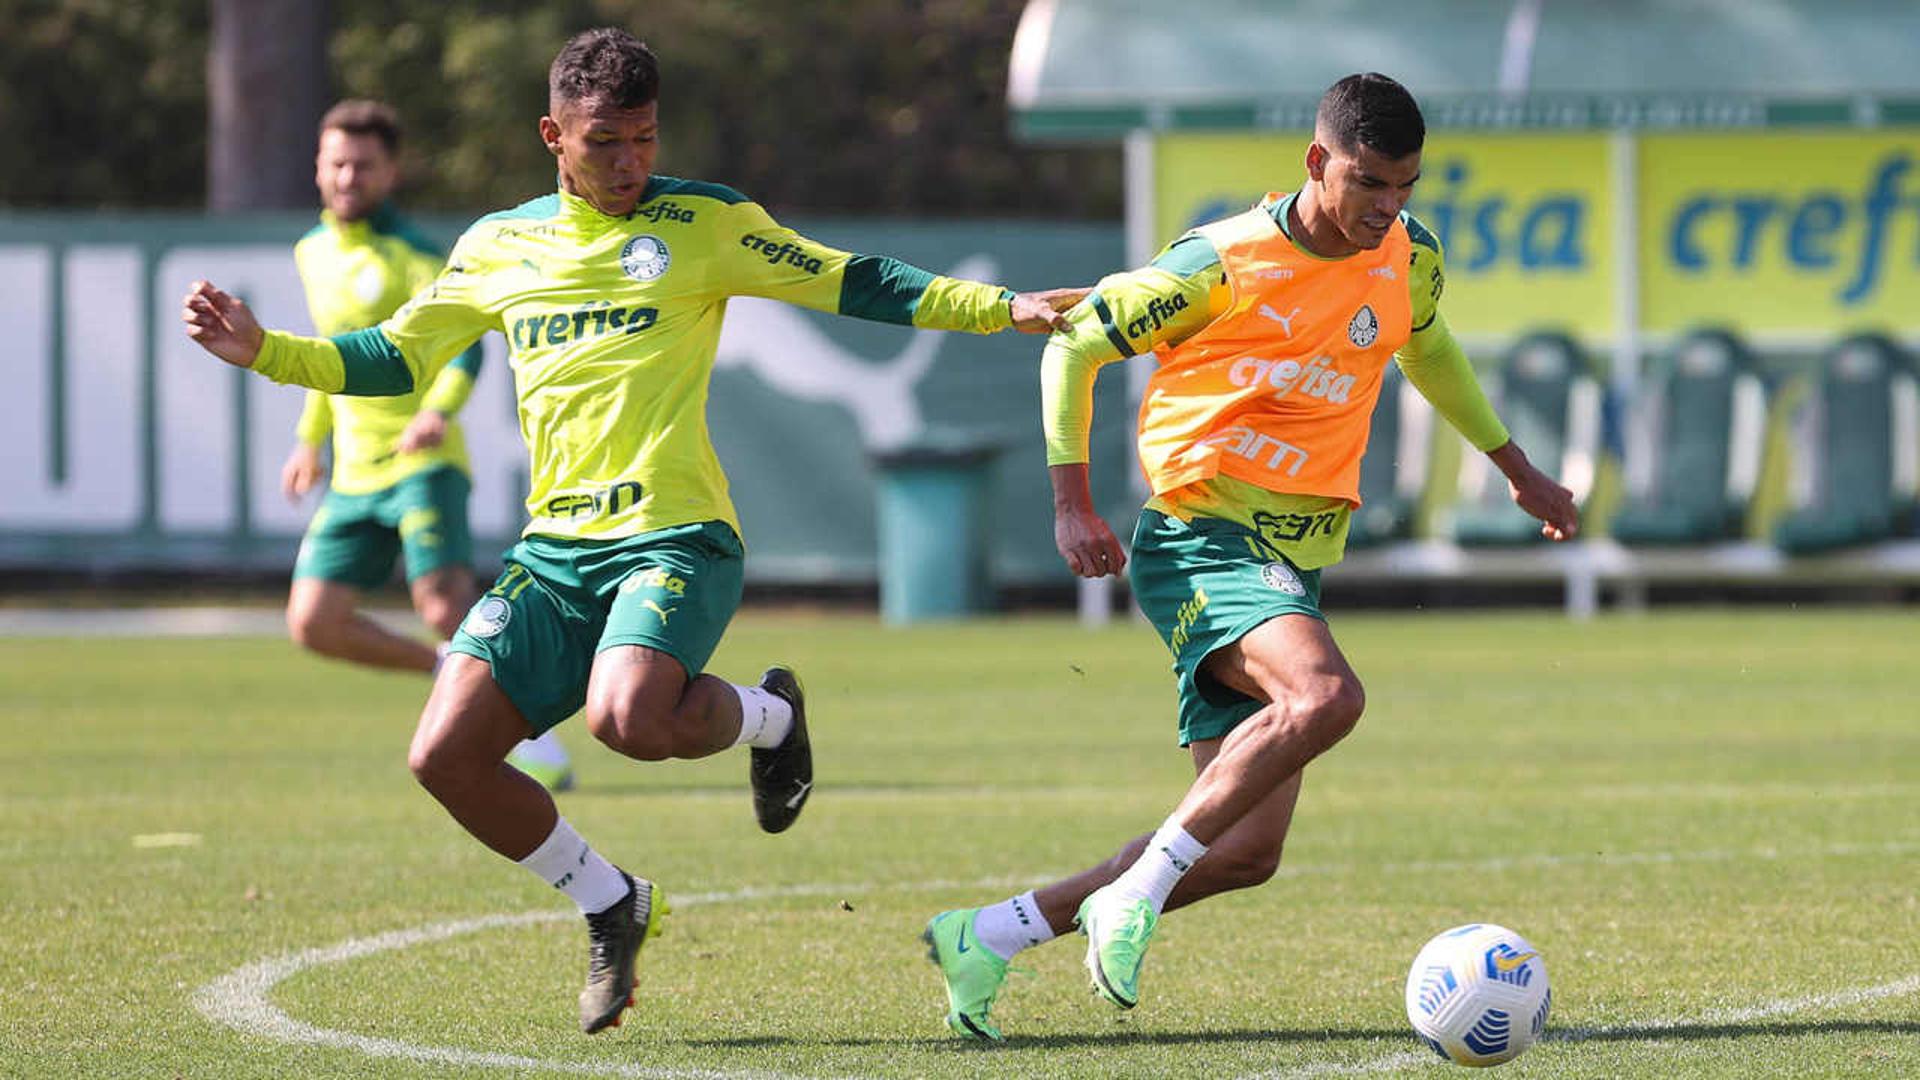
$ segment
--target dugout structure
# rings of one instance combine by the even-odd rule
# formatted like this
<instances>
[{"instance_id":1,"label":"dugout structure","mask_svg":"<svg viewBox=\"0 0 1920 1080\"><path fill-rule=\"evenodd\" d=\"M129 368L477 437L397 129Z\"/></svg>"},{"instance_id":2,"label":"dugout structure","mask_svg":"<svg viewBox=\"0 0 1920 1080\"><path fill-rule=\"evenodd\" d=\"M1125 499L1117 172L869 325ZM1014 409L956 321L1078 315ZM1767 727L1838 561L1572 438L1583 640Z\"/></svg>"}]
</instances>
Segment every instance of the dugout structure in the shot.
<instances>
[{"instance_id":1,"label":"dugout structure","mask_svg":"<svg viewBox=\"0 0 1920 1080\"><path fill-rule=\"evenodd\" d=\"M1403 81L1420 100L1430 125L1421 183L1410 208L1440 237L1448 256L1447 319L1478 361L1495 361L1527 334L1563 334L1602 363L1614 401L1633 403L1643 368L1704 327L1726 330L1751 346L1772 376L1814 375L1839 340L1871 331L1912 352L1920 340L1920 71L1910 56L1920 33L1920 7L1894 0L1638 0L1600 5L1540 0L1321 0L1293 3L1260 0L1031 0L1012 47L1008 95L1016 134L1034 142L1118 141L1125 149L1127 264L1138 265L1187 228L1245 207L1266 191L1296 187L1317 98L1331 82L1356 71L1379 70ZM1586 556L1426 559L1434 574L1566 575L1571 598ZM1405 562L1372 549L1342 573L1404 572ZM1873 573L1920 577L1920 552L1872 561ZM1717 574L1713 560L1663 557L1661 575ZM1602 574L1634 575L1632 552L1621 548ZM1132 361L1130 393L1136 400L1153 360ZM1097 618L1108 601L1083 595L1083 612Z\"/></svg>"}]
</instances>

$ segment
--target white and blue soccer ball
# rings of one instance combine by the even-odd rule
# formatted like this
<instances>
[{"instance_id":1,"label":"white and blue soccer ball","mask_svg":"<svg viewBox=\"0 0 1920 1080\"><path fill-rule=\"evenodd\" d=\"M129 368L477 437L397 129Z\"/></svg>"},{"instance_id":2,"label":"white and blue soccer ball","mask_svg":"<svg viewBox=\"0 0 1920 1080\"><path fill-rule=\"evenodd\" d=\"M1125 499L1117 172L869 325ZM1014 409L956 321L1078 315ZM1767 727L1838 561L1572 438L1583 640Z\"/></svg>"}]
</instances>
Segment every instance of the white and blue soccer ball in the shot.
<instances>
[{"instance_id":1,"label":"white and blue soccer ball","mask_svg":"<svg viewBox=\"0 0 1920 1080\"><path fill-rule=\"evenodd\" d=\"M1442 1057L1457 1064L1480 1067L1498 1065L1518 1056L1540 1037L1546 1026L1551 1000L1547 971L1540 953L1521 935L1498 925L1480 923L1457 927L1441 933L1426 944L1415 958L1408 976L1405 993L1408 1018L1419 1037Z\"/></svg>"}]
</instances>

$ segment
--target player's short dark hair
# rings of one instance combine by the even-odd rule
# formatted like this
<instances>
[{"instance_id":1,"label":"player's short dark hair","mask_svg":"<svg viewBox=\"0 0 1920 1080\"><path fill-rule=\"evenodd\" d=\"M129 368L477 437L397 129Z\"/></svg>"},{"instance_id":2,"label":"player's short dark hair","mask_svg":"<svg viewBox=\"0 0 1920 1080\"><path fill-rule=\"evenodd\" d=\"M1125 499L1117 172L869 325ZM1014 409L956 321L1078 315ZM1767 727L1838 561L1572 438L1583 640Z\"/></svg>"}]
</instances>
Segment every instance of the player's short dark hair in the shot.
<instances>
[{"instance_id":1,"label":"player's short dark hair","mask_svg":"<svg viewBox=\"0 0 1920 1080\"><path fill-rule=\"evenodd\" d=\"M402 129L397 111L385 103L368 99L346 99L335 104L323 115L319 128L320 133L337 129L352 135L373 135L379 139L389 155L396 154L402 138Z\"/></svg>"},{"instance_id":2,"label":"player's short dark hair","mask_svg":"<svg viewBox=\"0 0 1920 1080\"><path fill-rule=\"evenodd\" d=\"M657 57L643 42L621 28L597 28L580 33L571 38L555 57L549 72L550 102L555 104L598 97L621 109L639 108L657 100L660 80Z\"/></svg>"},{"instance_id":3,"label":"player's short dark hair","mask_svg":"<svg viewBox=\"0 0 1920 1080\"><path fill-rule=\"evenodd\" d=\"M1422 113L1410 92L1396 80L1376 72L1346 76L1327 90L1317 106L1316 127L1328 133L1341 149L1351 151L1363 145L1390 159L1399 159L1423 149L1425 129Z\"/></svg>"}]
</instances>

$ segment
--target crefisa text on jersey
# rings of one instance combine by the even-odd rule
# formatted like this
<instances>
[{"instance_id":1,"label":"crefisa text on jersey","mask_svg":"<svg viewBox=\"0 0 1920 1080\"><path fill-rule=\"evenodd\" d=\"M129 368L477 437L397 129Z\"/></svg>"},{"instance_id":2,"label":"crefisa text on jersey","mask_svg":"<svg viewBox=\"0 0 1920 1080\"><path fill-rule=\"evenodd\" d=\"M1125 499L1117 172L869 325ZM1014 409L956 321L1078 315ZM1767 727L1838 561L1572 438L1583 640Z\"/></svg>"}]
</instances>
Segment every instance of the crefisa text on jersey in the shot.
<instances>
[{"instance_id":1,"label":"crefisa text on jersey","mask_svg":"<svg viewBox=\"0 0 1920 1080\"><path fill-rule=\"evenodd\" d=\"M811 254L804 248L790 241L783 240L776 243L758 235L748 234L741 237L741 246L761 254L770 265L782 262L812 274L817 274L823 271L822 258Z\"/></svg>"},{"instance_id":2,"label":"crefisa text on jersey","mask_svg":"<svg viewBox=\"0 0 1920 1080\"><path fill-rule=\"evenodd\" d=\"M672 201L668 200L639 206L631 215L655 223L664 222L691 223L695 220L697 212Z\"/></svg>"},{"instance_id":3,"label":"crefisa text on jersey","mask_svg":"<svg viewBox=\"0 0 1920 1080\"><path fill-rule=\"evenodd\" d=\"M508 338L515 351L545 346L558 346L590 336L609 334L637 334L653 326L658 318L658 309L654 307L619 308L603 300L597 300L570 310L550 313L541 313L515 319L508 327Z\"/></svg>"}]
</instances>

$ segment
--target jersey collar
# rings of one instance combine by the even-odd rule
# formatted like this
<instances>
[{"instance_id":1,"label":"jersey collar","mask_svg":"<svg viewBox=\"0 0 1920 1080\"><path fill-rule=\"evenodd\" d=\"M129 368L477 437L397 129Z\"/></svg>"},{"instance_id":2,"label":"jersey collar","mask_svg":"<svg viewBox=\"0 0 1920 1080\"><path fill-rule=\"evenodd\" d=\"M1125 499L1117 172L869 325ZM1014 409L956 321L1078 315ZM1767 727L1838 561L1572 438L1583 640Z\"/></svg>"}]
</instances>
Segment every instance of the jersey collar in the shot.
<instances>
[{"instance_id":1,"label":"jersey collar","mask_svg":"<svg viewBox=\"0 0 1920 1080\"><path fill-rule=\"evenodd\" d=\"M560 216L581 229L592 232L632 220L633 213L617 216L608 215L583 198L561 189L557 189L561 211ZM635 206L635 212L653 198L656 190L656 178L650 178Z\"/></svg>"},{"instance_id":2,"label":"jersey collar","mask_svg":"<svg viewBox=\"0 0 1920 1080\"><path fill-rule=\"evenodd\" d=\"M385 202L366 218L349 221L342 220L330 210L323 208L320 212L320 220L325 227L347 239L362 240L372 235L394 232L399 219L398 212L391 202Z\"/></svg>"}]
</instances>

